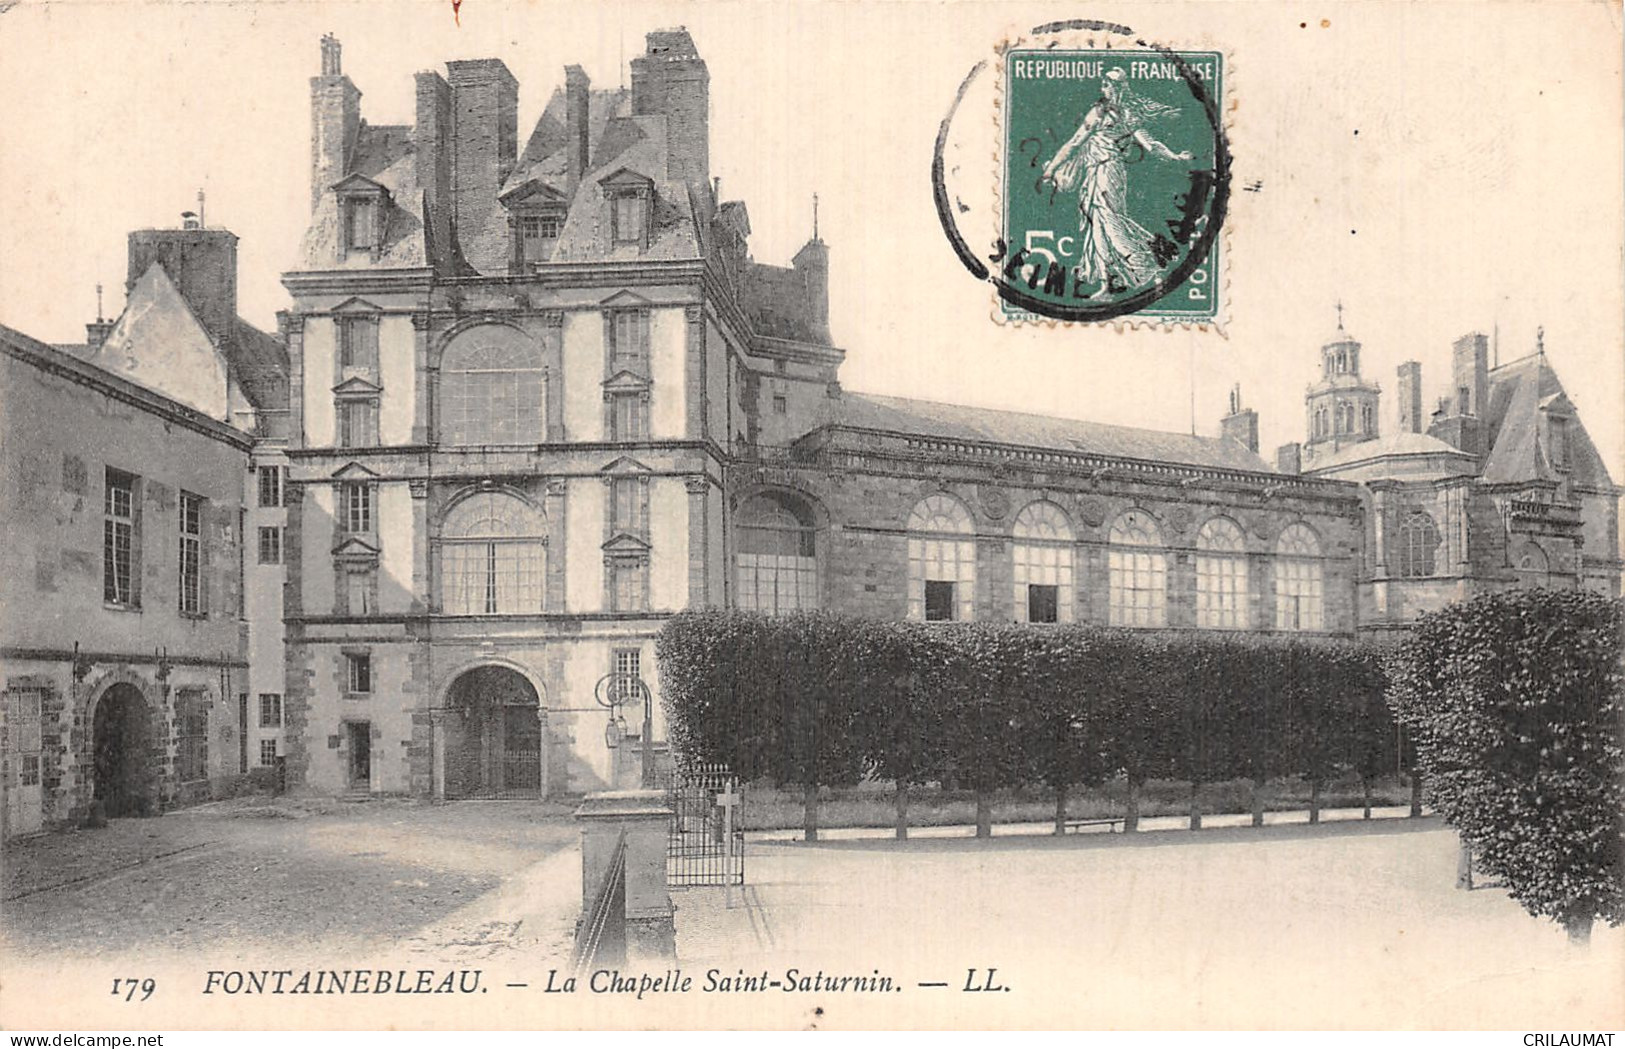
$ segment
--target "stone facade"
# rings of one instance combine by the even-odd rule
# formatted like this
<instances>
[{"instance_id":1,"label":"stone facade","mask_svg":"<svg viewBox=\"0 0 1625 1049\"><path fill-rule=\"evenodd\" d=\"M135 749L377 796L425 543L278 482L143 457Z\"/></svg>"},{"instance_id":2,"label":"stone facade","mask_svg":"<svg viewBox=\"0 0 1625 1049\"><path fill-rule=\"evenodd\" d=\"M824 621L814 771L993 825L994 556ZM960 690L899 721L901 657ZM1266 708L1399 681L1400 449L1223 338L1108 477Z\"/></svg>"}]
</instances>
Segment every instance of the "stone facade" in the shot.
<instances>
[{"instance_id":1,"label":"stone facade","mask_svg":"<svg viewBox=\"0 0 1625 1049\"><path fill-rule=\"evenodd\" d=\"M8 535L0 556L14 585L0 606L0 733L7 836L81 821L102 795L95 773L119 766L129 780L128 810L153 812L211 797L248 771L243 709L248 683L242 550L243 480L252 438L231 426L9 329L0 328L1 473L11 481L0 493L0 514ZM125 704L130 739L109 738L113 705ZM108 566L116 542L120 567Z\"/></svg>"}]
</instances>

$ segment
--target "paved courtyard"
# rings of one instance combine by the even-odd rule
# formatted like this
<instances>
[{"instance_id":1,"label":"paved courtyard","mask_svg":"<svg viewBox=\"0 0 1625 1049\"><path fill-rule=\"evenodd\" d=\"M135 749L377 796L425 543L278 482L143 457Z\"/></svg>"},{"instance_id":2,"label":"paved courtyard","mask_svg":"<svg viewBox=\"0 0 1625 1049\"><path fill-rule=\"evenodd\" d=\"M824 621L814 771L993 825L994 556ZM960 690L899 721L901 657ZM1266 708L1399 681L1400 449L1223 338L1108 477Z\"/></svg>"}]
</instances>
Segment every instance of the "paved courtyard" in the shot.
<instances>
[{"instance_id":1,"label":"paved courtyard","mask_svg":"<svg viewBox=\"0 0 1625 1049\"><path fill-rule=\"evenodd\" d=\"M405 801L346 802L242 799L172 812L158 819L114 819L106 829L44 835L7 844L4 857L4 943L9 952L110 961L129 955L147 961L296 957L305 961L402 946L454 960L488 957L566 938L574 922L528 901L501 901L513 888L555 870L568 875L565 898L572 906L579 891L579 834L565 805L517 802L437 806Z\"/></svg>"}]
</instances>

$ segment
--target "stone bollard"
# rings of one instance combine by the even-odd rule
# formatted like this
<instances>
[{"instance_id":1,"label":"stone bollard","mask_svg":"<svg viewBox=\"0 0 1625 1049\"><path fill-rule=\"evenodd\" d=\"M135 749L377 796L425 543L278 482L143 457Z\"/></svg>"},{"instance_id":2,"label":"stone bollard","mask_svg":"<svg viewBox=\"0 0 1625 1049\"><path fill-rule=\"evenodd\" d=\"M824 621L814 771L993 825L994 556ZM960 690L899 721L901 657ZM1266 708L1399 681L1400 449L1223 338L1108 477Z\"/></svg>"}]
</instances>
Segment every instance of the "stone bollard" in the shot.
<instances>
[{"instance_id":1,"label":"stone bollard","mask_svg":"<svg viewBox=\"0 0 1625 1049\"><path fill-rule=\"evenodd\" d=\"M590 914L609 867L621 830L626 832L626 865L625 910L627 962L667 963L676 957L673 908L667 885L668 830L673 811L666 806L664 793L657 790L627 790L588 794L574 815L582 826L582 917Z\"/></svg>"}]
</instances>

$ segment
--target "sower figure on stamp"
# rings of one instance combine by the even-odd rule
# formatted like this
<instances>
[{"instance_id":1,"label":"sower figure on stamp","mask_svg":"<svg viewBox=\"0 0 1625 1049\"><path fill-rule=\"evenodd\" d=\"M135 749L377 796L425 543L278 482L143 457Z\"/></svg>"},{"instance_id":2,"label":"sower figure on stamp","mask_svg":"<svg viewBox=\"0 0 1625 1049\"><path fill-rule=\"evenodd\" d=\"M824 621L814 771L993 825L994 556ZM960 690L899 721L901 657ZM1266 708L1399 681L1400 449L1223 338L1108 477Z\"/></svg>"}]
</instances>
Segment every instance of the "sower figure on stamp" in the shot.
<instances>
[{"instance_id":1,"label":"sower figure on stamp","mask_svg":"<svg viewBox=\"0 0 1625 1049\"><path fill-rule=\"evenodd\" d=\"M1127 162L1134 148L1172 162L1192 159L1190 152L1174 152L1144 129L1146 122L1178 114L1178 109L1140 96L1126 83L1126 75L1121 67L1109 70L1101 80L1101 97L1087 112L1080 127L1044 167L1043 178L1052 182L1059 192L1070 192L1079 186L1080 238L1081 259L1078 268L1079 283L1100 283L1092 298L1143 286L1156 278L1161 268L1153 248L1154 236L1127 214Z\"/></svg>"}]
</instances>

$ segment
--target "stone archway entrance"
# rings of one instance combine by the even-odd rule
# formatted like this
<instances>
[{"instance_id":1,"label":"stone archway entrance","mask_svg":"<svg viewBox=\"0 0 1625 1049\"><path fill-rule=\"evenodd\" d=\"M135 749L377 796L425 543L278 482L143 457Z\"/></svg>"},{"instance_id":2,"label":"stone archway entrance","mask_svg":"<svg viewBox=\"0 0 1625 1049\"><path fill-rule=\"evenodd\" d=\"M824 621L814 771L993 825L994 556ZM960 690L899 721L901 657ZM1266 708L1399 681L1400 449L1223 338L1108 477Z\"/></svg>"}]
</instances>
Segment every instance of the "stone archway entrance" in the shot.
<instances>
[{"instance_id":1,"label":"stone archway entrance","mask_svg":"<svg viewBox=\"0 0 1625 1049\"><path fill-rule=\"evenodd\" d=\"M97 703L93 720L92 741L94 769L94 799L103 803L106 815L112 817L152 815L155 810L150 762L151 740L151 716L149 707L140 689L128 682L109 686Z\"/></svg>"},{"instance_id":2,"label":"stone archway entrance","mask_svg":"<svg viewBox=\"0 0 1625 1049\"><path fill-rule=\"evenodd\" d=\"M446 699L445 788L447 798L538 798L544 794L546 733L540 712L540 700L533 686L521 673L503 666L482 666L463 672L452 684Z\"/></svg>"}]
</instances>

